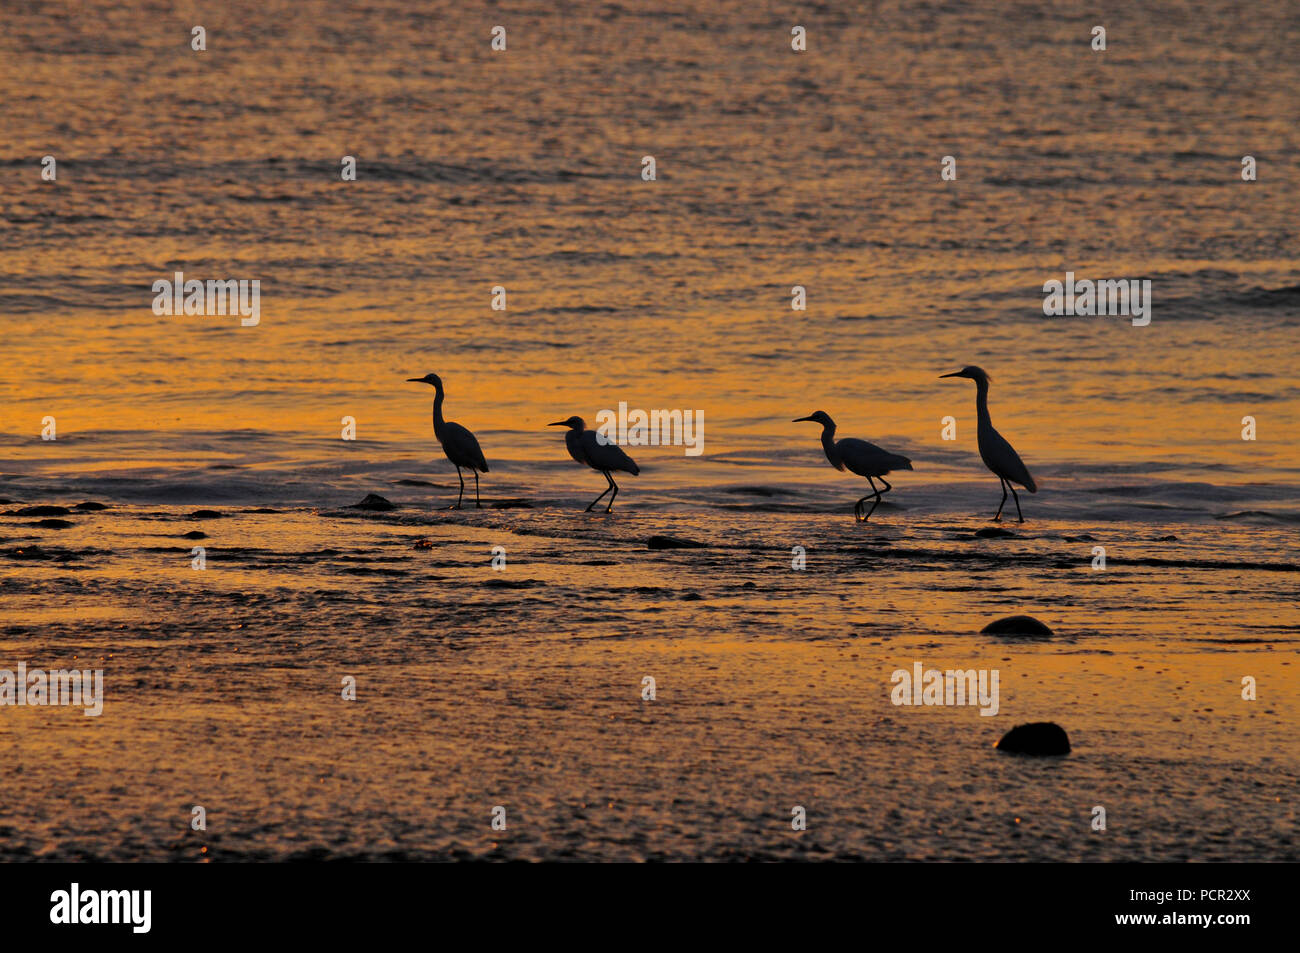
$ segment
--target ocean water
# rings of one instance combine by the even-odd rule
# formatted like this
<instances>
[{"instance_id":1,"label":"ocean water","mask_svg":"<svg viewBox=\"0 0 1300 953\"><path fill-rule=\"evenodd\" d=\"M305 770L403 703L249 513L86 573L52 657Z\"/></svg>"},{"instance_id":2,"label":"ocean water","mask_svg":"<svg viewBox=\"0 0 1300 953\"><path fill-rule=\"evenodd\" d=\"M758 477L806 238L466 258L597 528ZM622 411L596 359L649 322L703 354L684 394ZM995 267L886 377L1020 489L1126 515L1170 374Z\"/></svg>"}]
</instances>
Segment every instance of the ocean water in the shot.
<instances>
[{"instance_id":1,"label":"ocean water","mask_svg":"<svg viewBox=\"0 0 1300 953\"><path fill-rule=\"evenodd\" d=\"M105 713L1 707L0 856L34 859L1297 859L1300 423L1296 8L1285 3L1104 3L1076 13L1048 4L871 3L790 10L778 4L335 3L91 4L5 10L0 188L0 667L104 667ZM624 476L613 514L582 512L604 480L570 461L552 421L620 407L702 413L703 449L628 447L642 473ZM1039 482L1008 537L983 537L1001 493L976 452L973 384L939 377L969 363L990 371L992 417ZM865 481L829 467L806 415L821 408L841 429L913 459L867 525L851 518ZM1000 713L891 705L891 672L914 664L1000 670ZM1042 285L1065 276L1151 280L1152 318L1044 317ZM261 318L154 315L152 283L174 274L261 281ZM431 388L405 381L432 371L447 381L446 415L476 431L488 461L480 509L449 511L458 483L431 434ZM1075 746L1067 759L1015 760L990 747L1013 723L1057 720ZM992 618L1026 612L1057 632L1041 641L979 635ZM372 492L396 504L386 513L348 508ZM650 549L655 535L697 542L701 548ZM194 804L210 812L207 833L188 829ZM790 50L792 24L808 27L808 51ZM808 808L809 831L790 831L792 806ZM1105 53L1088 48L1095 23L1109 32ZM494 24L507 26L507 51L489 49ZM357 181L339 179L341 157L357 157ZM207 28L207 51L189 49L194 24ZM1096 804L1111 816L1106 833L1089 828ZM1257 158L1258 181L1240 179L1243 155ZM43 155L56 156L58 180L41 181ZM807 311L791 310L792 286L807 288ZM511 817L506 832L488 826L497 804ZM357 679L357 702L339 698L344 676Z\"/></svg>"}]
</instances>

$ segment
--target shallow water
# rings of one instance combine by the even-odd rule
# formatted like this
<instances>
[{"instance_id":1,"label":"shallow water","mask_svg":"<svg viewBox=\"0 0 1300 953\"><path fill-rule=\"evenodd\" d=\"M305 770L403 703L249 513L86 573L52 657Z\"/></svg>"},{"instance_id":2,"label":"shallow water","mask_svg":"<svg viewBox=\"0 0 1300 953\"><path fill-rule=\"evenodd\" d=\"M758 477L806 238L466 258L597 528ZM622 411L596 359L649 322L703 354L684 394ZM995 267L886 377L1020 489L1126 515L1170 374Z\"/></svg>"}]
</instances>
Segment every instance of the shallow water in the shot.
<instances>
[{"instance_id":1,"label":"shallow water","mask_svg":"<svg viewBox=\"0 0 1300 953\"><path fill-rule=\"evenodd\" d=\"M1296 859L1300 431L1297 104L1292 5L1102 4L1076 16L1045 5L867 4L856 12L809 10L810 52L789 52L790 12L774 4L512 6L508 54L490 54L487 31L505 12L381 1L355 7L264 2L203 9L44 6L6 14L0 268L0 667L103 665L105 712L0 707L0 856L11 859L510 858ZM571 462L551 421L619 406L703 411L704 452L630 446L642 474L624 477L613 515L582 513L604 482ZM979 538L1001 495L975 452L973 385L937 377L971 362L992 372L992 416L1039 481L1011 538ZM864 481L829 468L806 415L814 410L914 461L866 526L850 516ZM1153 322L1042 316L1042 286L1065 273L1153 280ZM1000 669L1001 711L892 706L890 673L913 664ZM154 316L150 283L179 269L191 277L261 279L262 319ZM429 370L447 380L447 415L476 431L489 461L481 509L446 513L458 485L431 436ZM1066 759L1016 760L990 748L1011 724L1052 719L1067 728L1075 750ZM1058 633L1030 641L978 635L991 619L1027 611ZM346 509L370 492L398 504L386 514ZM648 549L656 534L702 542L700 549ZM209 28L208 53L188 51L191 20ZM1110 50L1087 49L1092 23L1108 24ZM206 836L187 830L194 803L210 812ZM358 181L338 181L340 156L358 156ZM1240 181L1241 155L1259 157L1259 182ZM790 831L791 806L808 807L809 831ZM38 177L45 153L59 158L57 184ZM640 181L642 155L657 156L659 181ZM792 285L808 287L808 311L790 311ZM489 310L495 284L508 287L509 311ZM958 157L958 181L938 179L945 154ZM1108 808L1108 831L1089 829L1093 806ZM339 699L343 676L359 680L355 704ZM488 827L496 804L508 808L507 832ZM356 418L358 440L340 440L342 417ZM1240 699L1245 675L1259 682L1258 701Z\"/></svg>"}]
</instances>

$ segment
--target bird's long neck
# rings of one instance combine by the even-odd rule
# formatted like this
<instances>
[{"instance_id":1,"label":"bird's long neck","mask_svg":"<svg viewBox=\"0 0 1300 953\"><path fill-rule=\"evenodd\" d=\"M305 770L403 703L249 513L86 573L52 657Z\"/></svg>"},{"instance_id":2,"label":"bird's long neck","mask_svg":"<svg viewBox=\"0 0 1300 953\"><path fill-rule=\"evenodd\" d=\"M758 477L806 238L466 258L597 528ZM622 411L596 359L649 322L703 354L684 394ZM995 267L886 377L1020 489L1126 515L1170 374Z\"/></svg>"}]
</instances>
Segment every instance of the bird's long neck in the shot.
<instances>
[{"instance_id":1,"label":"bird's long neck","mask_svg":"<svg viewBox=\"0 0 1300 953\"><path fill-rule=\"evenodd\" d=\"M977 380L977 419L979 424L983 426L991 426L991 419L988 407L988 397L989 385L986 380Z\"/></svg>"},{"instance_id":2,"label":"bird's long neck","mask_svg":"<svg viewBox=\"0 0 1300 953\"><path fill-rule=\"evenodd\" d=\"M445 421L443 415L442 407L444 399L444 389L439 385L434 389L436 390L433 408L433 423L436 436L440 439Z\"/></svg>"},{"instance_id":3,"label":"bird's long neck","mask_svg":"<svg viewBox=\"0 0 1300 953\"><path fill-rule=\"evenodd\" d=\"M829 461L834 465L838 466L839 457L834 438L836 427L834 424L823 425L821 439L824 450Z\"/></svg>"}]
</instances>

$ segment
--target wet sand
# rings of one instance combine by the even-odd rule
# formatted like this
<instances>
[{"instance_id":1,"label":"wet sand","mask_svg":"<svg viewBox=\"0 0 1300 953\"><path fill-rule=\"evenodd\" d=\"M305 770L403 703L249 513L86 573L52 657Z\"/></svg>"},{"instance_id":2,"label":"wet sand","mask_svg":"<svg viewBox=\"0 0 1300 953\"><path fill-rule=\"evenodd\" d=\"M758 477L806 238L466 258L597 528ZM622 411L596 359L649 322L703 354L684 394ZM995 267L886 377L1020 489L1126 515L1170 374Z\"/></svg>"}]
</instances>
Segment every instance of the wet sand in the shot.
<instances>
[{"instance_id":1,"label":"wet sand","mask_svg":"<svg viewBox=\"0 0 1300 953\"><path fill-rule=\"evenodd\" d=\"M1095 574L1052 527L1024 526L1016 539L970 540L976 522L938 521L911 530L913 555L883 555L904 545L898 525L855 529L848 516L765 516L739 547L734 527L632 512L613 518L555 511L238 512L204 520L157 508L116 507L81 519L114 549L66 561L7 559L1 659L105 668L105 714L91 719L72 709L7 708L1 727L4 859L593 859L1296 860L1298 619L1293 598L1296 568L1227 570L1116 565ZM932 668L998 668L1000 712L892 705L890 673L919 661ZM1064 725L1075 750L1061 759L1001 755L992 746L1011 725L1041 719ZM1049 622L1057 635L1038 640L977 634L989 620L1024 609ZM1226 627L1219 600L1244 585L1274 590L1276 603ZM779 537L797 525L815 534L806 571L794 571ZM652 551L644 542L653 533L703 537L706 549ZM190 570L187 531L209 533L209 569ZM208 813L206 834L187 830L195 803ZM1259 700L1240 700L1240 678L1257 678ZM357 701L340 699L342 676L357 678ZM1090 830L1094 805L1106 807L1108 830ZM807 809L808 830L791 831L792 807ZM492 545L507 549L506 569L490 568ZM489 826L496 805L506 807L507 831ZM656 679L656 699L642 700L643 677Z\"/></svg>"}]
</instances>

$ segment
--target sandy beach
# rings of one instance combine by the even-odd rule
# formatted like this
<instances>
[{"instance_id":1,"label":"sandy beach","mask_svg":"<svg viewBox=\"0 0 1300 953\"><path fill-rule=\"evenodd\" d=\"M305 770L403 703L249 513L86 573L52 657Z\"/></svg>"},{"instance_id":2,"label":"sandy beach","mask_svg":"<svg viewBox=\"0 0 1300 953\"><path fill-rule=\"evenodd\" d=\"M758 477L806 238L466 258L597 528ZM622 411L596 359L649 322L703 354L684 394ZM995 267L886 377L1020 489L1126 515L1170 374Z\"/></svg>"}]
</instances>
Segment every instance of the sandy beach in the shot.
<instances>
[{"instance_id":1,"label":"sandy beach","mask_svg":"<svg viewBox=\"0 0 1300 953\"><path fill-rule=\"evenodd\" d=\"M37 560L14 556L25 544L7 538L4 655L105 669L105 714L93 719L71 709L7 708L2 739L16 770L7 773L7 859L647 859L1168 860L1295 859L1297 613L1294 563L1246 568L1165 565L1209 542L1139 542L1124 562L1097 573L1087 553L1042 522L1012 538L972 539L977 522L935 519L905 535L883 524L846 543L847 517L762 513L762 525L737 533L745 511L729 510L707 535L703 519L667 519L629 509L616 520L553 510L227 513L198 521L178 512L124 506L84 516ZM891 672L919 661L927 667L999 670L1000 711L892 705ZM1065 759L1016 759L992 748L1011 724L1050 719L1067 727L1074 750ZM978 634L988 620L1029 609L1058 633L1042 640ZM664 532L710 544L703 549L649 550L644 540ZM193 571L184 531L206 533L210 568ZM796 572L782 544L802 532L808 567ZM194 804L208 811L207 836L185 829ZM1249 623L1230 608L1246 588L1257 610ZM1240 699L1242 675L1257 678L1258 701ZM790 810L805 807L809 830L791 832ZM1089 828L1097 804L1109 814L1104 835ZM496 805L507 808L506 832L487 824ZM356 678L356 702L341 700L343 676ZM492 547L506 549L506 568L491 569ZM655 700L642 698L644 677L655 679ZM111 538L112 553L85 545Z\"/></svg>"}]
</instances>

